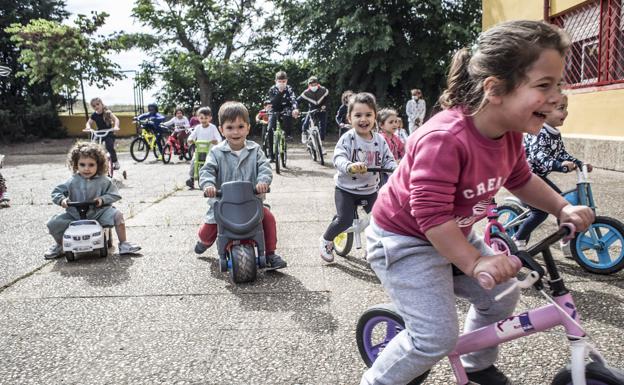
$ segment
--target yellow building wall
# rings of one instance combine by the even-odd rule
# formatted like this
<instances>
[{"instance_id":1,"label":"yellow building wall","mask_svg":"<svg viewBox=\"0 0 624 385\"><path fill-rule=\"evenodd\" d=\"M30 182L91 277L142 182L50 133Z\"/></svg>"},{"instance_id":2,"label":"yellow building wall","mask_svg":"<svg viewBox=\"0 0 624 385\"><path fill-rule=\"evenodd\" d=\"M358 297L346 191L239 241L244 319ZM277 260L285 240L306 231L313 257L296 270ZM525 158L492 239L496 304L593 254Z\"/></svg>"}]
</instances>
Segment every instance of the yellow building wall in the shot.
<instances>
[{"instance_id":1,"label":"yellow building wall","mask_svg":"<svg viewBox=\"0 0 624 385\"><path fill-rule=\"evenodd\" d=\"M589 91L581 89L569 91L569 115L562 129L564 133L583 135L589 137L603 137L624 138L624 89L598 90ZM496 24L504 21L521 19L538 20L543 20L544 0L482 0L483 14L482 25L485 30ZM554 15L565 11L584 2L577 0L550 0L550 14Z\"/></svg>"},{"instance_id":2,"label":"yellow building wall","mask_svg":"<svg viewBox=\"0 0 624 385\"><path fill-rule=\"evenodd\" d=\"M63 126L65 127L69 136L78 137L87 137L87 134L81 131L85 128L86 121L84 114L76 114L74 115L61 115L59 116ZM116 115L120 121L120 130L114 134L118 137L128 137L136 134L135 124L132 120L134 115L126 115L117 113ZM92 128L96 128L94 124Z\"/></svg>"}]
</instances>

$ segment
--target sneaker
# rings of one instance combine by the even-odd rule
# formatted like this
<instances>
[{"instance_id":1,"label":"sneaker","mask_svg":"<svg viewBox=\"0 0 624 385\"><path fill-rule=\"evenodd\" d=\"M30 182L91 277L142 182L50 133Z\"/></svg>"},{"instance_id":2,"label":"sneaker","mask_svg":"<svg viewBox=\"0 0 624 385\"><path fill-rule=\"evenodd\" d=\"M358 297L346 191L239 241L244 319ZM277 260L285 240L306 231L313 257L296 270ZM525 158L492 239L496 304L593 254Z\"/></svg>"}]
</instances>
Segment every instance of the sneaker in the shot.
<instances>
[{"instance_id":1,"label":"sneaker","mask_svg":"<svg viewBox=\"0 0 624 385\"><path fill-rule=\"evenodd\" d=\"M526 250L527 248L527 241L525 240L520 240L514 239L515 244L518 250Z\"/></svg>"},{"instance_id":2,"label":"sneaker","mask_svg":"<svg viewBox=\"0 0 624 385\"><path fill-rule=\"evenodd\" d=\"M500 371L493 365L481 371L467 373L468 379L472 382L482 385L513 385L513 383Z\"/></svg>"},{"instance_id":3,"label":"sneaker","mask_svg":"<svg viewBox=\"0 0 624 385\"><path fill-rule=\"evenodd\" d=\"M45 252L44 257L46 259L54 259L60 257L63 252L62 246L60 244L56 244L52 246Z\"/></svg>"},{"instance_id":4,"label":"sneaker","mask_svg":"<svg viewBox=\"0 0 624 385\"><path fill-rule=\"evenodd\" d=\"M114 162L113 165L113 170L119 170L120 168L120 164L117 160L117 162Z\"/></svg>"},{"instance_id":5,"label":"sneaker","mask_svg":"<svg viewBox=\"0 0 624 385\"><path fill-rule=\"evenodd\" d=\"M199 241L195 244L194 251L197 254L201 254L205 252L205 251L210 247L206 245Z\"/></svg>"},{"instance_id":6,"label":"sneaker","mask_svg":"<svg viewBox=\"0 0 624 385\"><path fill-rule=\"evenodd\" d=\"M134 254L138 252L141 248L139 245L126 241L125 242L119 243L119 255L132 254Z\"/></svg>"},{"instance_id":7,"label":"sneaker","mask_svg":"<svg viewBox=\"0 0 624 385\"><path fill-rule=\"evenodd\" d=\"M185 182L188 187L192 190L194 189L194 180L190 178L185 181L187 182Z\"/></svg>"},{"instance_id":8,"label":"sneaker","mask_svg":"<svg viewBox=\"0 0 624 385\"><path fill-rule=\"evenodd\" d=\"M277 269L281 269L287 267L287 263L280 256L276 254L274 254L266 256L267 267L274 270Z\"/></svg>"},{"instance_id":9,"label":"sneaker","mask_svg":"<svg viewBox=\"0 0 624 385\"><path fill-rule=\"evenodd\" d=\"M334 261L334 257L333 250L334 250L333 243L332 241L328 241L323 238L321 235L320 240L320 245L319 247L320 251L320 255L323 260L327 262L332 262Z\"/></svg>"}]
</instances>

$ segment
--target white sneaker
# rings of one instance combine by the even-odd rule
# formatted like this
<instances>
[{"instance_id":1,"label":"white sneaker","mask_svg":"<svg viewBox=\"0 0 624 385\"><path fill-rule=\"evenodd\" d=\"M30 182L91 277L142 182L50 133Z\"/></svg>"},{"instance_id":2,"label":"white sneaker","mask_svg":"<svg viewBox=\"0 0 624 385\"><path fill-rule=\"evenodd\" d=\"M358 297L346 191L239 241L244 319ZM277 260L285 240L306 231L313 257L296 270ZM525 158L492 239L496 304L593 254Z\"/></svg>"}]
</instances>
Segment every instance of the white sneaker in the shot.
<instances>
[{"instance_id":1,"label":"white sneaker","mask_svg":"<svg viewBox=\"0 0 624 385\"><path fill-rule=\"evenodd\" d=\"M320 243L319 247L320 251L320 255L323 260L329 263L334 261L334 253L333 255L334 248L333 243L332 241L328 241L323 238L321 235L320 239Z\"/></svg>"},{"instance_id":2,"label":"white sneaker","mask_svg":"<svg viewBox=\"0 0 624 385\"><path fill-rule=\"evenodd\" d=\"M62 246L59 244L55 244L52 246L45 252L44 257L46 259L54 259L60 257L63 251Z\"/></svg>"},{"instance_id":3,"label":"white sneaker","mask_svg":"<svg viewBox=\"0 0 624 385\"><path fill-rule=\"evenodd\" d=\"M118 162L114 162L113 165L113 170L119 170L120 168L120 163Z\"/></svg>"},{"instance_id":4,"label":"white sneaker","mask_svg":"<svg viewBox=\"0 0 624 385\"><path fill-rule=\"evenodd\" d=\"M141 246L138 245L127 241L124 242L120 243L119 244L119 255L129 254L133 254L139 252L137 251L141 250Z\"/></svg>"}]
</instances>

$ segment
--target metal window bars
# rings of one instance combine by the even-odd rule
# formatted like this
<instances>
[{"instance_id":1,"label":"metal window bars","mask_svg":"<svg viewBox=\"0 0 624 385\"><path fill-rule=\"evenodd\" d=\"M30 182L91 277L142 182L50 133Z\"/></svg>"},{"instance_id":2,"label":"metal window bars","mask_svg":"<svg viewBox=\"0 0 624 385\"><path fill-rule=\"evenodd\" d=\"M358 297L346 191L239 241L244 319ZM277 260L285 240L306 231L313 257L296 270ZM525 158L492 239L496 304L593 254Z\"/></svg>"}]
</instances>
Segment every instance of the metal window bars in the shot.
<instances>
[{"instance_id":1,"label":"metal window bars","mask_svg":"<svg viewBox=\"0 0 624 385\"><path fill-rule=\"evenodd\" d=\"M579 88L592 86L601 86L624 82L624 0L594 0L583 3L577 7L551 18L551 22L564 29L571 36L571 46L567 54L563 80L565 88Z\"/></svg>"}]
</instances>

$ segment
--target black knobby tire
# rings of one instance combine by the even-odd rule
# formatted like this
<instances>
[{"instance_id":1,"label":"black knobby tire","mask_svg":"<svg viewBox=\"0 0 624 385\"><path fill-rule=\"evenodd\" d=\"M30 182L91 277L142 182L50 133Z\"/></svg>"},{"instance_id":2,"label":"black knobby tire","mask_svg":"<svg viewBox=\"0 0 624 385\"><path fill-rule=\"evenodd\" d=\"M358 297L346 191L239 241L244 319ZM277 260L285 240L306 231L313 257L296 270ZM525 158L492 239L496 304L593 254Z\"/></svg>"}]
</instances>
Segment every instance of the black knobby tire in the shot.
<instances>
[{"instance_id":1,"label":"black knobby tire","mask_svg":"<svg viewBox=\"0 0 624 385\"><path fill-rule=\"evenodd\" d=\"M318 154L319 161L321 165L324 165L324 161L323 150L321 145L320 134L316 132L313 139L314 141L314 145Z\"/></svg>"},{"instance_id":2,"label":"black knobby tire","mask_svg":"<svg viewBox=\"0 0 624 385\"><path fill-rule=\"evenodd\" d=\"M108 229L104 229L107 233L107 247L110 248L113 246L112 232L112 228L106 228Z\"/></svg>"},{"instance_id":3,"label":"black knobby tire","mask_svg":"<svg viewBox=\"0 0 624 385\"><path fill-rule=\"evenodd\" d=\"M257 269L255 253L254 249L251 245L242 244L231 247L230 254L232 267L230 273L232 279L234 283L242 283L254 281L256 277Z\"/></svg>"},{"instance_id":4,"label":"black knobby tire","mask_svg":"<svg viewBox=\"0 0 624 385\"><path fill-rule=\"evenodd\" d=\"M272 159L274 158L273 151L273 131L271 130L266 129L266 131L263 136L263 142L262 144L264 153L267 158Z\"/></svg>"},{"instance_id":5,"label":"black knobby tire","mask_svg":"<svg viewBox=\"0 0 624 385\"><path fill-rule=\"evenodd\" d=\"M350 232L348 233L342 233L335 237L333 241L334 243L334 250L336 254L340 256L345 257L349 254L353 246L354 238L354 234Z\"/></svg>"},{"instance_id":6,"label":"black knobby tire","mask_svg":"<svg viewBox=\"0 0 624 385\"><path fill-rule=\"evenodd\" d=\"M624 224L618 220L610 217L602 216L596 216L592 226L602 239L613 230L614 236L618 238L620 244L619 250L620 254L617 256L616 263L602 266L602 263L593 263L583 255L582 248L580 244L579 237L583 237L589 230L583 233L577 233L574 239L570 243L570 249L573 259L584 269L592 273L604 275L612 274L618 272L624 268L624 257L622 248L624 248ZM618 249L616 246L615 250L617 253ZM607 233L603 232L607 229Z\"/></svg>"},{"instance_id":7,"label":"black knobby tire","mask_svg":"<svg viewBox=\"0 0 624 385\"><path fill-rule=\"evenodd\" d=\"M308 152L309 152L311 156L313 161L316 162L317 160L317 154L315 150L313 145L307 144Z\"/></svg>"},{"instance_id":8,"label":"black knobby tire","mask_svg":"<svg viewBox=\"0 0 624 385\"><path fill-rule=\"evenodd\" d=\"M278 140L275 144L275 169L277 174L279 174L281 173L280 166L280 161L279 157L280 151L280 144Z\"/></svg>"},{"instance_id":9,"label":"black knobby tire","mask_svg":"<svg viewBox=\"0 0 624 385\"><path fill-rule=\"evenodd\" d=\"M287 168L287 144L285 140L283 144L283 149L280 155L280 158L283 168Z\"/></svg>"},{"instance_id":10,"label":"black knobby tire","mask_svg":"<svg viewBox=\"0 0 624 385\"><path fill-rule=\"evenodd\" d=\"M497 210L499 214L504 211L508 211L512 212L515 216L514 218L519 216L525 211L522 207L516 204L508 203L503 205L497 206ZM520 226L519 225L511 228L506 228L506 232L509 236L513 236L518 230ZM504 221L498 220L504 226L508 221ZM526 238L527 242L530 239Z\"/></svg>"},{"instance_id":11,"label":"black knobby tire","mask_svg":"<svg viewBox=\"0 0 624 385\"><path fill-rule=\"evenodd\" d=\"M509 255L517 255L518 249L514 241L507 234L500 232L495 232L490 235L490 246L495 252L504 254Z\"/></svg>"},{"instance_id":12,"label":"black knobby tire","mask_svg":"<svg viewBox=\"0 0 624 385\"><path fill-rule=\"evenodd\" d=\"M108 177L112 179L114 175L114 166L111 158L108 155L108 169L107 173Z\"/></svg>"},{"instance_id":13,"label":"black knobby tire","mask_svg":"<svg viewBox=\"0 0 624 385\"><path fill-rule=\"evenodd\" d=\"M170 143L167 143L163 148L162 160L164 164L168 164L170 162L172 155L173 149Z\"/></svg>"},{"instance_id":14,"label":"black knobby tire","mask_svg":"<svg viewBox=\"0 0 624 385\"><path fill-rule=\"evenodd\" d=\"M356 328L356 340L359 352L363 360L367 367L371 367L373 362L376 357L370 357L365 347L365 330L369 322L373 322L379 317L385 318L393 321L402 328L404 328L404 321L391 304L380 304L368 308L359 318ZM407 385L418 385L423 383L429 374L429 370L412 381Z\"/></svg>"},{"instance_id":15,"label":"black knobby tire","mask_svg":"<svg viewBox=\"0 0 624 385\"><path fill-rule=\"evenodd\" d=\"M68 251L64 253L66 261L69 262L74 262L75 260L75 256L72 251Z\"/></svg>"},{"instance_id":16,"label":"black knobby tire","mask_svg":"<svg viewBox=\"0 0 624 385\"><path fill-rule=\"evenodd\" d=\"M137 162L143 162L147 158L149 151L149 146L147 142L141 137L136 137L132 142L130 146L130 152L133 159Z\"/></svg>"},{"instance_id":17,"label":"black knobby tire","mask_svg":"<svg viewBox=\"0 0 624 385\"><path fill-rule=\"evenodd\" d=\"M599 363L595 362L591 362L586 365L585 372L587 383L594 385L624 385L624 373L619 369L606 367ZM566 367L558 372L551 383L551 385L573 385L571 371L569 367Z\"/></svg>"}]
</instances>

